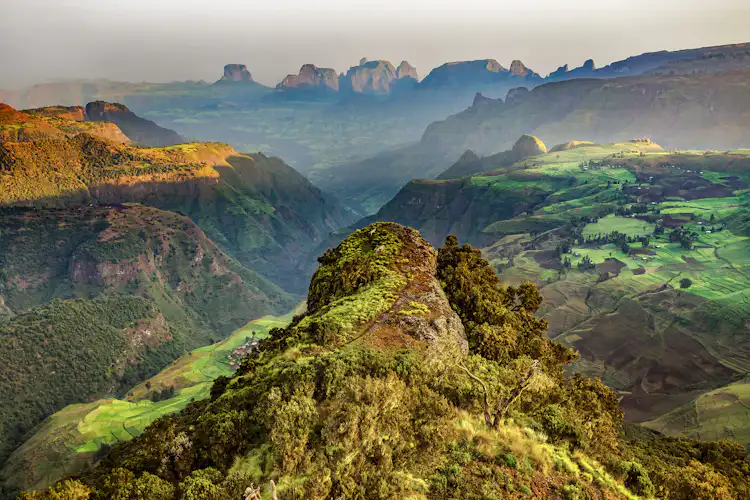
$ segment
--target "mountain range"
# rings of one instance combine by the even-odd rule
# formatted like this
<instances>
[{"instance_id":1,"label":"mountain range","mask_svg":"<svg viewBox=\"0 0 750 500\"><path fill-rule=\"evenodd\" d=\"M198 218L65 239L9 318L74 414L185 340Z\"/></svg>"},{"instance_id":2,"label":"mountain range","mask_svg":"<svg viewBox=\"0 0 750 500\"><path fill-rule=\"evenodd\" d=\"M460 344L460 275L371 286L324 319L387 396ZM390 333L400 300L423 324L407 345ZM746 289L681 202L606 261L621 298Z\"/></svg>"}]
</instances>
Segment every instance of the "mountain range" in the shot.
<instances>
[{"instance_id":1,"label":"mountain range","mask_svg":"<svg viewBox=\"0 0 750 500\"><path fill-rule=\"evenodd\" d=\"M420 80L411 64L364 59L344 73L308 64L272 89L255 82L246 65L227 64L219 81L163 84L81 83L36 87L18 100L63 96L55 106L0 107L0 353L9 376L0 382L0 495L40 500L102 498L467 498L747 498L749 481L750 263L750 47L743 44L636 56L598 69L592 61L542 77L516 60L507 69L492 59L446 63Z\"/></svg>"}]
</instances>

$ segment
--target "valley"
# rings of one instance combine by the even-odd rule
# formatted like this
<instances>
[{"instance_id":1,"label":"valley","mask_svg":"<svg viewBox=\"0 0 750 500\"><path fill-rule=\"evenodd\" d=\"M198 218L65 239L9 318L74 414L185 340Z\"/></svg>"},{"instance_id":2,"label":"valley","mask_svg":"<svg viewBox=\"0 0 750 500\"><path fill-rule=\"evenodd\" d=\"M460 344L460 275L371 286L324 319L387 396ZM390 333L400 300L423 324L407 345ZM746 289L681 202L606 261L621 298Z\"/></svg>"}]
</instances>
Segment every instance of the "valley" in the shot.
<instances>
[{"instance_id":1,"label":"valley","mask_svg":"<svg viewBox=\"0 0 750 500\"><path fill-rule=\"evenodd\" d=\"M507 68L494 59L447 61L421 76L410 63L362 59L343 72L306 63L273 86L260 84L245 64L227 64L219 80L145 83L92 80L53 82L0 93L0 402L0 498L29 500L373 498L750 499L750 90L750 43L638 54L598 68L591 58L573 70L567 64L543 77L516 58Z\"/></svg>"}]
</instances>

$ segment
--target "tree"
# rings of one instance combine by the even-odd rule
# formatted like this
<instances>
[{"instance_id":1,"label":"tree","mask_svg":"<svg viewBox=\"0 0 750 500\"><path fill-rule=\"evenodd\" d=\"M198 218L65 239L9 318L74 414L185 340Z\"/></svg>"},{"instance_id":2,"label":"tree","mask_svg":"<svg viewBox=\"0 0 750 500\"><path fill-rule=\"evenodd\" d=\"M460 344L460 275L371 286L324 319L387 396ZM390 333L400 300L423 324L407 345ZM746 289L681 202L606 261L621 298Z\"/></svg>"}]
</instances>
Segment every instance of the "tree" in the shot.
<instances>
[{"instance_id":1,"label":"tree","mask_svg":"<svg viewBox=\"0 0 750 500\"><path fill-rule=\"evenodd\" d=\"M687 278L684 278L680 280L679 285L680 283L680 288L685 289L689 288L693 283L691 279Z\"/></svg>"}]
</instances>

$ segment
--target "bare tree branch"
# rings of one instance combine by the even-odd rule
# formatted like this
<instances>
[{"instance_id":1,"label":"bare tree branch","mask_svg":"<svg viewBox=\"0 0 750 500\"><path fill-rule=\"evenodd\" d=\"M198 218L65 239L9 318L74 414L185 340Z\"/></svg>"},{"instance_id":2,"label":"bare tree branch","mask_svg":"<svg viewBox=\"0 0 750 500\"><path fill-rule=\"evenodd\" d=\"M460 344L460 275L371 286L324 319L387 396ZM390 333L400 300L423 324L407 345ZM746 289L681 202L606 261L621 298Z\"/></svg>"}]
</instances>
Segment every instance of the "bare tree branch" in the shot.
<instances>
[{"instance_id":1,"label":"bare tree branch","mask_svg":"<svg viewBox=\"0 0 750 500\"><path fill-rule=\"evenodd\" d=\"M457 365L460 367L466 372L469 377L480 384L483 390L484 396L484 416L486 424L491 427L493 426L490 410L490 406L488 400L488 393L486 385L483 381L476 376L461 362Z\"/></svg>"}]
</instances>

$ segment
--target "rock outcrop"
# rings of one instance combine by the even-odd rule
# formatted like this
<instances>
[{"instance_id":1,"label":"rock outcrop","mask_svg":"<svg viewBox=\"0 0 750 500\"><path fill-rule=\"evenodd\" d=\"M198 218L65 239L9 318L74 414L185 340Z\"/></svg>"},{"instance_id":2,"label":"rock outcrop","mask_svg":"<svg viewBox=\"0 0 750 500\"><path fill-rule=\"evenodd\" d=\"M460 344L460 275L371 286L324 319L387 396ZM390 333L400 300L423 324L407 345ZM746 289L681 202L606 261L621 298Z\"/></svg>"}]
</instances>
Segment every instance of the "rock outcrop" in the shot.
<instances>
[{"instance_id":1,"label":"rock outcrop","mask_svg":"<svg viewBox=\"0 0 750 500\"><path fill-rule=\"evenodd\" d=\"M406 61L402 61L396 69L396 79L410 78L418 81L418 74L416 68L411 65Z\"/></svg>"},{"instance_id":2,"label":"rock outcrop","mask_svg":"<svg viewBox=\"0 0 750 500\"><path fill-rule=\"evenodd\" d=\"M254 82L252 75L244 64L227 64L224 68L224 73L222 77L219 81L222 82Z\"/></svg>"},{"instance_id":3,"label":"rock outcrop","mask_svg":"<svg viewBox=\"0 0 750 500\"><path fill-rule=\"evenodd\" d=\"M355 342L382 349L410 348L467 354L468 346L461 320L453 310L436 277L437 253L420 235L416 230L392 223L375 223L353 233L336 248L325 253L319 260L321 266L311 280L308 296L308 316L298 324L298 329L312 335L315 342L335 348Z\"/></svg>"},{"instance_id":4,"label":"rock outcrop","mask_svg":"<svg viewBox=\"0 0 750 500\"><path fill-rule=\"evenodd\" d=\"M511 75L519 77L525 77L529 76L534 77L539 77L539 75L531 70L525 66L523 62L519 60L513 60L509 70Z\"/></svg>"},{"instance_id":5,"label":"rock outcrop","mask_svg":"<svg viewBox=\"0 0 750 500\"><path fill-rule=\"evenodd\" d=\"M388 61L380 60L368 61L358 66L351 67L342 80L340 84L341 90L358 93L381 94L387 94L390 90L391 84L396 78L396 70L392 64Z\"/></svg>"},{"instance_id":6,"label":"rock outcrop","mask_svg":"<svg viewBox=\"0 0 750 500\"><path fill-rule=\"evenodd\" d=\"M515 143L511 151L514 157L514 161L518 161L536 155L547 153L547 149L544 143L538 138L528 134L524 134Z\"/></svg>"},{"instance_id":7,"label":"rock outcrop","mask_svg":"<svg viewBox=\"0 0 750 500\"><path fill-rule=\"evenodd\" d=\"M286 77L277 85L277 89L282 90L308 90L339 91L339 78L336 70L329 68L320 68L312 64L304 64L297 75L290 74Z\"/></svg>"}]
</instances>

